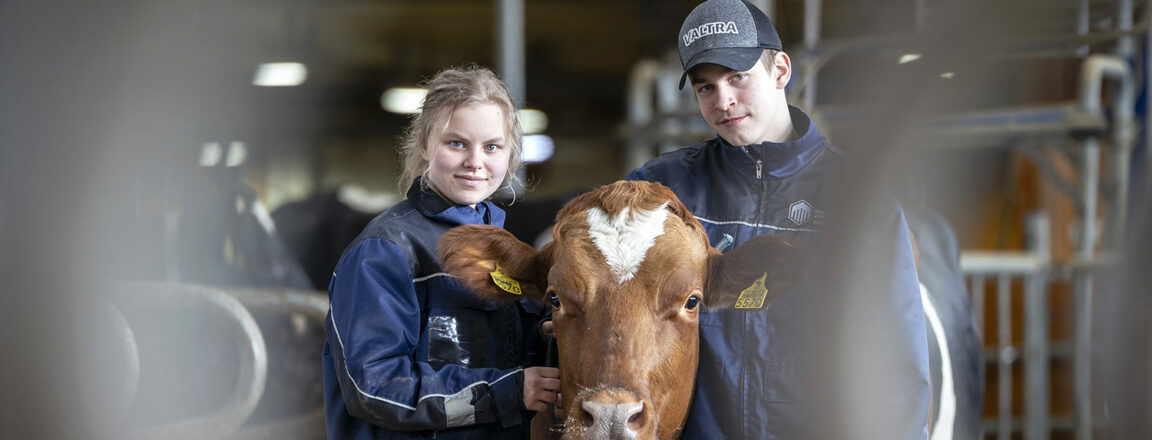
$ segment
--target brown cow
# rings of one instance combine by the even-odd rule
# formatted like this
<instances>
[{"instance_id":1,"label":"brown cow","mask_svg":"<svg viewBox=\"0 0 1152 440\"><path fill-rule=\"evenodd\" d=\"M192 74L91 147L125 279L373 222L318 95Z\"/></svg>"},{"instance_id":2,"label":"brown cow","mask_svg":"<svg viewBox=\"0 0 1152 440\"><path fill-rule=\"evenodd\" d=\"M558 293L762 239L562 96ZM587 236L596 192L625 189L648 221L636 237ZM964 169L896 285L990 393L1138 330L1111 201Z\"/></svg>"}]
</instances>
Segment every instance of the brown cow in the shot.
<instances>
[{"instance_id":1,"label":"brown cow","mask_svg":"<svg viewBox=\"0 0 1152 440\"><path fill-rule=\"evenodd\" d=\"M732 307L739 300L743 307L762 309L783 293L802 268L803 253L776 236L761 236L724 255L710 246L703 227L669 189L654 182L620 181L574 199L558 213L553 231L554 241L539 252L502 229L489 226L462 226L447 232L440 241L439 250L445 269L477 294L495 300L516 298L510 291L551 303L561 371L563 408L568 409L563 437L601 439L678 438L689 408L698 360L698 318L701 308Z\"/></svg>"}]
</instances>

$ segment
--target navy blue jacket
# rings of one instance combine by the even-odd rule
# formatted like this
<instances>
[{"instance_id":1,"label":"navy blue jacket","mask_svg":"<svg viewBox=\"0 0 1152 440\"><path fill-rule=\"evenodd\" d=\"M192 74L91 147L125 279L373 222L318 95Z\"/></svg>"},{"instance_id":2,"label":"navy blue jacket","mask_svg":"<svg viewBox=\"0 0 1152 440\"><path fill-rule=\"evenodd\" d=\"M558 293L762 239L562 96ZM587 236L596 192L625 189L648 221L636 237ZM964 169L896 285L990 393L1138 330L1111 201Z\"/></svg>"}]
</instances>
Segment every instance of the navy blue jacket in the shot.
<instances>
[{"instance_id":1,"label":"navy blue jacket","mask_svg":"<svg viewBox=\"0 0 1152 440\"><path fill-rule=\"evenodd\" d=\"M405 200L376 217L348 247L337 266L329 285L330 311L326 320L327 337L322 356L328 439L476 439L527 439L530 414L523 407L523 367L527 361L538 315L534 305L525 302L495 303L475 297L443 271L435 249L440 236L452 227L464 224L504 225L504 212L489 201L475 206L452 206L428 189L421 190L418 180L410 189Z\"/></svg>"},{"instance_id":2,"label":"navy blue jacket","mask_svg":"<svg viewBox=\"0 0 1152 440\"><path fill-rule=\"evenodd\" d=\"M718 137L697 145L663 154L628 174L628 179L660 182L672 189L703 225L714 247L732 237L731 249L762 233L813 236L825 223L832 186L830 179L843 164L844 154L825 140L802 110L790 106L794 127L804 135L795 141L735 147ZM790 439L803 437L813 423L822 423L818 414L809 414L811 397L805 391L802 335L804 326L801 302L804 295L787 295L765 311L752 312L724 309L700 314L700 360L695 394L682 439ZM886 247L892 255L876 255L891 262L892 296L885 315L875 318L899 321L898 350L889 364L898 371L902 383L893 384L891 396L878 396L878 401L889 400L907 423L893 439L924 439L930 398L926 330L909 236L900 206L892 199L879 225L869 234L875 242L895 244Z\"/></svg>"}]
</instances>

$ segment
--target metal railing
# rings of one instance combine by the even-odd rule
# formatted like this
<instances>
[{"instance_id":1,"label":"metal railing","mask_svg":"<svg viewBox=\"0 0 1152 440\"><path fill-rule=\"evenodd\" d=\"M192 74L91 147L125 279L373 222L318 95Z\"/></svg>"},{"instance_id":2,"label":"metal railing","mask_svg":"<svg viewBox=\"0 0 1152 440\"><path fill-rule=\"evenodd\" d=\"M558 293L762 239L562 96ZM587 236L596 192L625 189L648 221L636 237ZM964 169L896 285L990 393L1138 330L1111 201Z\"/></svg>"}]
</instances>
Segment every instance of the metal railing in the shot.
<instances>
[{"instance_id":1,"label":"metal railing","mask_svg":"<svg viewBox=\"0 0 1152 440\"><path fill-rule=\"evenodd\" d=\"M108 400L115 402L132 402L157 390L139 390L142 364L153 377L181 376L182 372L203 369L207 365L220 366L209 359L202 365L187 365L180 363L156 362L157 357L167 356L164 347L137 348L138 332L196 338L196 334L188 334L184 324L166 322L156 316L180 316L196 329L209 325L230 343L222 346L216 359L235 359L235 385L223 400L214 403L207 413L167 415L170 420L153 425L146 421L130 422L126 420L125 425L137 425L123 432L126 438L247 439L320 438L324 436L323 402L318 400L314 407L300 414L255 423L250 420L264 396L269 377L269 363L283 360L270 358L264 335L254 315L280 315L322 327L328 308L327 298L321 292L226 288L170 283L123 283L114 286L110 308L119 342L118 347L126 365L124 394ZM177 350L189 341L171 340L170 344ZM123 417L129 417L126 403L124 410L116 412ZM144 386L157 386L156 380ZM311 352L319 347L306 347Z\"/></svg>"}]
</instances>

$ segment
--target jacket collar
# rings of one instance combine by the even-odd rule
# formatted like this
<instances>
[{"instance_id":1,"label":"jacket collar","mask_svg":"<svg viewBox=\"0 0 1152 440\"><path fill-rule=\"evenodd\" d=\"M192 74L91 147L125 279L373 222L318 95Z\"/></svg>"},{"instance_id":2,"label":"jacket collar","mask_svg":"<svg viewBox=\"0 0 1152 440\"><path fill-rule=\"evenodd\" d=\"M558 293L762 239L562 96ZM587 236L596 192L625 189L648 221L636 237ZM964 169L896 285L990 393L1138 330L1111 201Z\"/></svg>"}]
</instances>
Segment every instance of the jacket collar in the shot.
<instances>
[{"instance_id":1,"label":"jacket collar","mask_svg":"<svg viewBox=\"0 0 1152 440\"><path fill-rule=\"evenodd\" d=\"M414 180L407 193L407 197L420 213L427 217L432 218L454 225L477 224L504 227L505 212L493 203L486 200L476 204L476 209L466 205L456 205L445 200L429 187L421 185L421 180L419 177Z\"/></svg>"},{"instance_id":2,"label":"jacket collar","mask_svg":"<svg viewBox=\"0 0 1152 440\"><path fill-rule=\"evenodd\" d=\"M783 178L793 175L802 169L814 159L827 143L825 138L820 134L808 115L798 108L788 105L794 128L803 135L792 141L779 143L769 142L744 146L734 146L717 135L717 139L723 147L733 147L720 149L724 159L733 165L733 169L739 174L750 179L756 179L756 161L760 159L762 166L762 175Z\"/></svg>"}]
</instances>

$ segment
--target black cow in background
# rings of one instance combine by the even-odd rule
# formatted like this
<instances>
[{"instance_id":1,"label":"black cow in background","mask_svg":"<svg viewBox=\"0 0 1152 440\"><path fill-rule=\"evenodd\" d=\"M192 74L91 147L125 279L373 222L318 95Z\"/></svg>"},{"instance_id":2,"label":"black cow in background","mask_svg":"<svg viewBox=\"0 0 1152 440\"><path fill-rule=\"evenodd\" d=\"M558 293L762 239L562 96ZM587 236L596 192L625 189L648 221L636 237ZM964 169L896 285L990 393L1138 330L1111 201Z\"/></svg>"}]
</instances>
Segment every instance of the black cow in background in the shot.
<instances>
[{"instance_id":1,"label":"black cow in background","mask_svg":"<svg viewBox=\"0 0 1152 440\"><path fill-rule=\"evenodd\" d=\"M945 220L937 214L925 210L907 209L906 214L917 252L917 265L927 325L932 386L932 407L931 440L974 440L982 437L982 414L984 382L984 368L982 356L982 343L977 335L973 319L972 308L959 263L959 252L956 238Z\"/></svg>"},{"instance_id":2,"label":"black cow in background","mask_svg":"<svg viewBox=\"0 0 1152 440\"><path fill-rule=\"evenodd\" d=\"M338 191L332 191L311 196L307 198L282 205L271 214L277 229L285 244L303 268L313 289L326 291L334 269L346 247L374 217L389 206L368 208L354 207L340 198Z\"/></svg>"}]
</instances>

